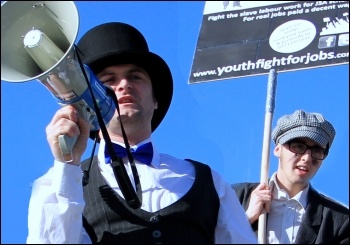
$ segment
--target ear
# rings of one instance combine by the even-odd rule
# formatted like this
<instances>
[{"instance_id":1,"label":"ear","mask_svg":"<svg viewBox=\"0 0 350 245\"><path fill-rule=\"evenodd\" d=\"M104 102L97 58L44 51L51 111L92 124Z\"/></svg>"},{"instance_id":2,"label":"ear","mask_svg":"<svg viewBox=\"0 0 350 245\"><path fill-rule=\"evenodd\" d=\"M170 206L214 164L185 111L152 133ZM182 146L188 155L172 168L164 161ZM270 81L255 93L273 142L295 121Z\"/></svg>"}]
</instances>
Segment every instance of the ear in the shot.
<instances>
[{"instance_id":1,"label":"ear","mask_svg":"<svg viewBox=\"0 0 350 245\"><path fill-rule=\"evenodd\" d=\"M158 103L155 99L154 102L154 109L158 109Z\"/></svg>"},{"instance_id":2,"label":"ear","mask_svg":"<svg viewBox=\"0 0 350 245\"><path fill-rule=\"evenodd\" d=\"M281 144L277 144L274 149L274 154L276 157L280 157L281 148L282 148Z\"/></svg>"}]
</instances>

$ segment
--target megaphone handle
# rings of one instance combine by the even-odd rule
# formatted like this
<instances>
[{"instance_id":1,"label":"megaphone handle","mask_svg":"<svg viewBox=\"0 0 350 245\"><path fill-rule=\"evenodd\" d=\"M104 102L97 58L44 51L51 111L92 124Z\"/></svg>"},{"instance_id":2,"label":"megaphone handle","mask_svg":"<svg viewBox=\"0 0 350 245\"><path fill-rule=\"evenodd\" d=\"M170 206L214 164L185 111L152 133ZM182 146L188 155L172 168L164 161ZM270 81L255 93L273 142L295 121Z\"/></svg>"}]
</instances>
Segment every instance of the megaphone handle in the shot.
<instances>
[{"instance_id":1,"label":"megaphone handle","mask_svg":"<svg viewBox=\"0 0 350 245\"><path fill-rule=\"evenodd\" d=\"M58 137L59 143L59 145L61 149L64 159L65 162L70 162L73 160L72 151L74 144L76 143L77 137L70 137L66 135L61 135Z\"/></svg>"}]
</instances>

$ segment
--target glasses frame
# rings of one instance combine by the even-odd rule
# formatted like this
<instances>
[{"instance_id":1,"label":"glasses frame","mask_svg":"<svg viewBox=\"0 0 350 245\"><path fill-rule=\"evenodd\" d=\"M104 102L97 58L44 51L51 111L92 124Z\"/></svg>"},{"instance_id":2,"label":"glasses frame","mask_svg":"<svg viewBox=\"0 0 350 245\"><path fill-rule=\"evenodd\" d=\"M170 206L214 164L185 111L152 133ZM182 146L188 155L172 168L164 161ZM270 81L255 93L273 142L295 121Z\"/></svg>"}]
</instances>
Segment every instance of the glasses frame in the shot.
<instances>
[{"instance_id":1,"label":"glasses frame","mask_svg":"<svg viewBox=\"0 0 350 245\"><path fill-rule=\"evenodd\" d=\"M305 153L309 148L311 152L311 156L315 159L320 160L324 160L328 155L328 147L325 149L322 148L318 146L309 146L303 142L301 141L296 140L292 140L284 144L288 145L288 150L296 154L301 154L301 155L305 154ZM301 144L305 146L306 146L305 151L303 152L296 152L292 150L291 149L290 144L295 143ZM324 152L324 157L322 158L315 157L313 154L314 154L314 149L321 150L325 151Z\"/></svg>"}]
</instances>

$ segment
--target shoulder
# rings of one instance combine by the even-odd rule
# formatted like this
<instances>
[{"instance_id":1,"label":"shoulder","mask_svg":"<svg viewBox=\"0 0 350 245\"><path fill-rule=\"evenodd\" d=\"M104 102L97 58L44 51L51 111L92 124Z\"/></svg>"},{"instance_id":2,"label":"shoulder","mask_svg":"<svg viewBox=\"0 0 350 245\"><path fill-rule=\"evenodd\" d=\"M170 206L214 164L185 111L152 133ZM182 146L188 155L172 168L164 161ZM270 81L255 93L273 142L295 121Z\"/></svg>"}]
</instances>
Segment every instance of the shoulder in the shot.
<instances>
[{"instance_id":1,"label":"shoulder","mask_svg":"<svg viewBox=\"0 0 350 245\"><path fill-rule=\"evenodd\" d=\"M257 182L243 182L239 183L235 183L231 184L232 189L233 189L237 192L247 191L251 192L250 191L259 185L259 183Z\"/></svg>"},{"instance_id":2,"label":"shoulder","mask_svg":"<svg viewBox=\"0 0 350 245\"><path fill-rule=\"evenodd\" d=\"M326 211L335 212L337 213L347 215L345 216L349 217L349 208L345 206L345 205L334 199L322 193L311 187L310 190L309 196L310 200L310 202L317 202L318 204L323 206Z\"/></svg>"},{"instance_id":3,"label":"shoulder","mask_svg":"<svg viewBox=\"0 0 350 245\"><path fill-rule=\"evenodd\" d=\"M196 160L190 159L183 159L186 161L190 162L196 166L203 166L207 168L211 169L211 167L208 167L210 166L202 162Z\"/></svg>"},{"instance_id":4,"label":"shoulder","mask_svg":"<svg viewBox=\"0 0 350 245\"><path fill-rule=\"evenodd\" d=\"M219 180L224 182L224 180L222 176L215 170L209 166L209 165L199 161L191 159L183 159L186 161L192 164L195 168L197 170L201 169L203 171L207 171L205 172L210 173L213 179L218 181Z\"/></svg>"},{"instance_id":5,"label":"shoulder","mask_svg":"<svg viewBox=\"0 0 350 245\"><path fill-rule=\"evenodd\" d=\"M230 188L228 183L225 180L222 175L212 168L209 165L199 161L191 159L184 159L187 161L192 164L195 168L197 170L195 171L200 173L201 178L205 180L206 184L210 184L213 183L217 193L220 198L225 195L226 191L226 190ZM196 175L197 178L200 175Z\"/></svg>"},{"instance_id":6,"label":"shoulder","mask_svg":"<svg viewBox=\"0 0 350 245\"><path fill-rule=\"evenodd\" d=\"M196 169L201 168L212 169L206 164L202 163L202 162L190 159L182 159L166 154L160 154L160 164L164 164L168 165L168 167L175 170L181 168L179 169L187 168Z\"/></svg>"},{"instance_id":7,"label":"shoulder","mask_svg":"<svg viewBox=\"0 0 350 245\"><path fill-rule=\"evenodd\" d=\"M259 185L259 183L243 182L241 183L237 183L231 184L231 187L235 192L240 202L241 203L242 203L245 208L246 209L247 209L249 202L251 192Z\"/></svg>"}]
</instances>

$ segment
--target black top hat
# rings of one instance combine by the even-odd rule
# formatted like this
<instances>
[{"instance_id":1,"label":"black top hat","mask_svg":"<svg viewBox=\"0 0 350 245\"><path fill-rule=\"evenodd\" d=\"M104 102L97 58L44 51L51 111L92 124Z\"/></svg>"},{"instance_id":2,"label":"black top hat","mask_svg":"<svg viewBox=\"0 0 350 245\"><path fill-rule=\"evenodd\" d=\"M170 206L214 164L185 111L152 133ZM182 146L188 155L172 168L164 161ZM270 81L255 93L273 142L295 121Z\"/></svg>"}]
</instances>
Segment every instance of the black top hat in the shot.
<instances>
[{"instance_id":1,"label":"black top hat","mask_svg":"<svg viewBox=\"0 0 350 245\"><path fill-rule=\"evenodd\" d=\"M109 66L129 63L137 65L145 69L150 77L152 84L155 97L158 103L158 107L155 111L151 122L152 132L157 128L165 116L171 103L173 91L173 81L170 69L164 60L159 56L149 51L147 42L142 34L135 28L128 24L117 22L111 22L96 26L83 35L77 45L78 49L81 53L82 62L90 67L92 71L96 74Z\"/></svg>"}]
</instances>

